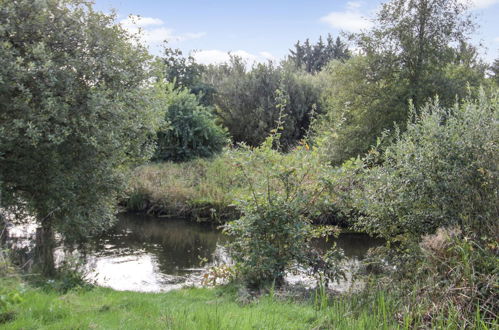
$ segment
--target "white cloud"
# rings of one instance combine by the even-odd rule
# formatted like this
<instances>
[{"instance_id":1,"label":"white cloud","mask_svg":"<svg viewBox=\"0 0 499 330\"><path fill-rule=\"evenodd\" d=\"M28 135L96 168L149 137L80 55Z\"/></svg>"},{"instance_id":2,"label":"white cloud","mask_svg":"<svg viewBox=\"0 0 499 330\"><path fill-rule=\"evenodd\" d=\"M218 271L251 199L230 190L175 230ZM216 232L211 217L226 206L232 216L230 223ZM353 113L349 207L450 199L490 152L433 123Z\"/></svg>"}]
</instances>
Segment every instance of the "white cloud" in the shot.
<instances>
[{"instance_id":1,"label":"white cloud","mask_svg":"<svg viewBox=\"0 0 499 330\"><path fill-rule=\"evenodd\" d=\"M499 37L495 37L497 38L494 38L494 41L499 43Z\"/></svg>"},{"instance_id":2,"label":"white cloud","mask_svg":"<svg viewBox=\"0 0 499 330\"><path fill-rule=\"evenodd\" d=\"M362 7L363 3L364 2L356 1L351 1L347 2L347 8L351 10L357 9L361 7Z\"/></svg>"},{"instance_id":3,"label":"white cloud","mask_svg":"<svg viewBox=\"0 0 499 330\"><path fill-rule=\"evenodd\" d=\"M350 32L358 32L364 29L368 29L372 26L372 22L367 18L365 16L360 10L364 3L357 1L352 1L347 3L345 11L338 11L332 12L325 16L319 19L323 22L326 23L331 26L331 27Z\"/></svg>"},{"instance_id":4,"label":"white cloud","mask_svg":"<svg viewBox=\"0 0 499 330\"><path fill-rule=\"evenodd\" d=\"M178 42L187 40L200 38L207 34L203 32L176 34L173 29L166 27L164 21L158 18L146 17L135 15L131 15L128 17L120 21L120 23L126 30L132 34L138 34L140 40L149 47L155 49L165 41L172 42Z\"/></svg>"},{"instance_id":5,"label":"white cloud","mask_svg":"<svg viewBox=\"0 0 499 330\"><path fill-rule=\"evenodd\" d=\"M460 2L466 4L470 4L473 9L481 9L486 8L495 4L499 4L499 0L460 0Z\"/></svg>"},{"instance_id":6,"label":"white cloud","mask_svg":"<svg viewBox=\"0 0 499 330\"><path fill-rule=\"evenodd\" d=\"M164 23L161 19L148 17L144 17L136 15L130 15L125 19L120 22L125 28L131 28L144 27L154 25L163 25Z\"/></svg>"},{"instance_id":7,"label":"white cloud","mask_svg":"<svg viewBox=\"0 0 499 330\"><path fill-rule=\"evenodd\" d=\"M276 61L276 58L270 53L266 51L263 51L258 54L265 59L272 61Z\"/></svg>"},{"instance_id":8,"label":"white cloud","mask_svg":"<svg viewBox=\"0 0 499 330\"><path fill-rule=\"evenodd\" d=\"M195 58L196 62L207 65L210 64L219 64L227 62L231 59L229 54L235 55L242 58L246 63L249 66L259 62L265 62L269 60L275 60L275 58L270 52L263 51L256 55L243 50L239 50L227 52L220 50L202 50L200 51L196 51L191 55Z\"/></svg>"}]
</instances>

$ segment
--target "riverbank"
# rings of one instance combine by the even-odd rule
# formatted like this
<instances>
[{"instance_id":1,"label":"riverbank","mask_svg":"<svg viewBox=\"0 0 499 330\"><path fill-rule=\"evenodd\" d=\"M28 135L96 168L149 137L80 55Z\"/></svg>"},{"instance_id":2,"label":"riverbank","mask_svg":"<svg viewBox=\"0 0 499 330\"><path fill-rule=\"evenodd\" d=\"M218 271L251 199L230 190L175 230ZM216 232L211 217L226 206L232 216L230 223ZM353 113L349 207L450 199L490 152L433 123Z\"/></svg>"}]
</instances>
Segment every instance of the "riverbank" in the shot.
<instances>
[{"instance_id":1,"label":"riverbank","mask_svg":"<svg viewBox=\"0 0 499 330\"><path fill-rule=\"evenodd\" d=\"M264 161L254 164L249 169L250 173L243 173L237 164L243 161L248 150L230 149L215 157L207 159L197 159L182 163L167 162L146 164L137 168L131 173L127 190L121 204L127 212L144 213L160 217L193 219L198 222L206 222L219 224L239 218L240 214L236 206L238 199L250 193L247 183L249 177L256 182L265 182L269 164ZM334 182L336 191L331 191L327 203L317 203L318 208L313 211L313 217L315 223L342 226L345 230L351 223L351 218L356 216L356 212L350 205L350 197L347 193L352 189L355 179L346 164L346 166L331 168L328 174ZM284 164L291 169L302 167L303 153L307 153L308 168L301 183L303 189L311 191L324 184L324 174L319 167L325 166L321 160L319 155L305 150L296 150L282 156Z\"/></svg>"},{"instance_id":2,"label":"riverbank","mask_svg":"<svg viewBox=\"0 0 499 330\"><path fill-rule=\"evenodd\" d=\"M77 290L62 294L57 292L27 287L21 295L22 302L12 308L11 319L0 325L3 329L73 329L77 328L108 329L266 329L389 329L396 328L397 324L393 318L393 302L380 294L376 305L360 305L354 299L345 297L330 298L328 302L312 298L306 300L296 301L266 295L254 300L249 299L245 301L238 299L235 287L207 288L189 288L162 294L129 292L96 287L89 290Z\"/></svg>"}]
</instances>

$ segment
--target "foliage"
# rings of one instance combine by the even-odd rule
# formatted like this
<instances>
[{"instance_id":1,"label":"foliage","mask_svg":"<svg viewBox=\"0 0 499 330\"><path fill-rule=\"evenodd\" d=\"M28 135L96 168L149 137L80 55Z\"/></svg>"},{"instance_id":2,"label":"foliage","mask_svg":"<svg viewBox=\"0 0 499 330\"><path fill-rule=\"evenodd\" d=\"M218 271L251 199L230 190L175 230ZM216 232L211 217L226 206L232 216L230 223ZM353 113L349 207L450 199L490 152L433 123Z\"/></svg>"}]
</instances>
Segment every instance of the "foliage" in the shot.
<instances>
[{"instance_id":1,"label":"foliage","mask_svg":"<svg viewBox=\"0 0 499 330\"><path fill-rule=\"evenodd\" d=\"M400 79L406 86L404 99L412 99L414 104L419 107L431 97L435 96L434 84L435 80L448 63L452 63L460 53L474 51L467 44L468 37L475 29L474 23L467 12L467 4L457 0L393 0L383 4L375 19L376 25L372 30L358 36L358 42L363 51L379 65L386 66L385 70L393 70L400 71Z\"/></svg>"},{"instance_id":2,"label":"foliage","mask_svg":"<svg viewBox=\"0 0 499 330\"><path fill-rule=\"evenodd\" d=\"M445 106L452 106L457 98L463 98L473 91L473 96L477 96L479 87L484 81L485 66L477 57L477 50L468 43L468 35L474 31L474 24L460 1L435 0L427 1L398 0L384 3L377 15L374 28L369 31L356 35L357 44L362 54L344 63L331 63L322 74L326 86L321 105L326 115L318 121L315 130L320 139L329 139L327 148L330 160L335 164L339 164L347 159L361 155L368 151L385 130L393 130L395 123L403 130L403 125L408 117L408 105L411 100L417 109L432 97L439 96L441 104Z\"/></svg>"},{"instance_id":3,"label":"foliage","mask_svg":"<svg viewBox=\"0 0 499 330\"><path fill-rule=\"evenodd\" d=\"M202 81L202 75L205 70L204 66L196 62L192 55L185 57L180 49L173 49L165 46L164 53L160 60L163 64L164 76L167 82L174 83L176 87L188 89L192 93L198 96L200 103L204 105L212 105L213 101L213 94L216 92L213 86Z\"/></svg>"},{"instance_id":4,"label":"foliage","mask_svg":"<svg viewBox=\"0 0 499 330\"><path fill-rule=\"evenodd\" d=\"M435 234L423 236L419 244L407 242L401 245L381 249L368 258L370 269L383 270L376 276L371 275L367 292L391 289L393 296L399 303L398 320L414 328L418 324L428 328L439 327L443 324L462 329L469 328L493 329L497 325L498 301L497 284L499 273L497 261L499 251L496 239L490 238L479 240L471 235L465 234L455 227L438 229Z\"/></svg>"},{"instance_id":5,"label":"foliage","mask_svg":"<svg viewBox=\"0 0 499 330\"><path fill-rule=\"evenodd\" d=\"M497 86L499 86L499 59L496 59L491 66L490 70L491 70L493 74L492 77Z\"/></svg>"},{"instance_id":6,"label":"foliage","mask_svg":"<svg viewBox=\"0 0 499 330\"><path fill-rule=\"evenodd\" d=\"M0 148L2 155L0 162L0 177L3 207L11 207L16 210L25 210L34 215L46 227L54 226L67 238L81 238L106 226L113 218L115 201L123 180L122 173L128 164L144 159L151 149L148 140L153 131L156 110L159 106L156 91L146 85L150 75L147 69L149 56L143 48L132 43L132 38L119 26L114 25L114 17L95 12L89 2L76 0L23 1L3 1L0 11L0 136Z\"/></svg>"},{"instance_id":7,"label":"foliage","mask_svg":"<svg viewBox=\"0 0 499 330\"><path fill-rule=\"evenodd\" d=\"M440 106L438 100L422 108L419 114L414 114L414 122L409 122L406 133L396 135L396 142L385 150L383 165L371 169L365 179L362 195L361 210L368 216L358 224L360 229L389 238L402 234L408 234L414 238L434 232L438 227L458 225L465 233L473 233L479 236L488 235L496 238L498 234L497 219L499 215L497 205L499 187L498 154L499 129L498 128L499 104L497 95L489 98L482 94L477 101L469 100L450 109Z\"/></svg>"},{"instance_id":8,"label":"foliage","mask_svg":"<svg viewBox=\"0 0 499 330\"><path fill-rule=\"evenodd\" d=\"M296 68L304 70L309 73L313 73L321 71L327 64L329 62L333 60L346 60L350 58L350 52L346 44L338 36L335 40L329 33L325 45L320 35L318 42L314 45L311 45L309 39L306 39L302 46L299 40L290 51L290 55L288 56L288 60L293 63Z\"/></svg>"},{"instance_id":9,"label":"foliage","mask_svg":"<svg viewBox=\"0 0 499 330\"><path fill-rule=\"evenodd\" d=\"M8 285L5 280L0 279L0 284L3 284L0 287L0 325L8 322L15 318L15 311L14 313L15 306L23 302L23 297L22 299L23 291L23 287L17 287L12 285Z\"/></svg>"},{"instance_id":10,"label":"foliage","mask_svg":"<svg viewBox=\"0 0 499 330\"><path fill-rule=\"evenodd\" d=\"M196 159L183 163L176 163L168 162L156 164L143 165L135 169L131 176L128 191L127 209L131 211L143 211L160 216L183 217L204 221L223 222L229 219L233 219L239 215L233 207L234 196L242 185L239 175L231 165L232 157L231 153L238 152L234 150L229 150L211 159Z\"/></svg>"},{"instance_id":11,"label":"foliage","mask_svg":"<svg viewBox=\"0 0 499 330\"><path fill-rule=\"evenodd\" d=\"M157 142L158 146L154 158L158 160L184 161L199 157L209 157L221 152L228 142L227 135L223 128L217 125L211 113L209 108L199 104L198 98L186 89L178 90L172 90L171 85L168 93L167 108L165 122L166 127L159 130Z\"/></svg>"},{"instance_id":12,"label":"foliage","mask_svg":"<svg viewBox=\"0 0 499 330\"><path fill-rule=\"evenodd\" d=\"M260 63L253 66L251 70L247 71L245 63L240 58L232 57L230 63L210 67L205 74L204 81L213 85L217 92L214 97L216 112L222 124L227 127L235 143L243 142L252 146L256 146L262 143L275 126L279 116L276 106L281 102L278 98L286 98L286 106L283 112L284 129L281 135L281 144L285 149L293 146L303 137L307 130L314 113L320 111L317 107L321 88L315 82L313 77L296 71L292 66L276 66L270 62L266 64Z\"/></svg>"},{"instance_id":13,"label":"foliage","mask_svg":"<svg viewBox=\"0 0 499 330\"><path fill-rule=\"evenodd\" d=\"M374 68L370 65L369 58L362 56L356 56L345 62L333 61L320 75L325 87L321 103L325 113L320 119L315 122L313 127L315 138L315 144L320 145L324 160L337 165L348 159L363 153L376 143L377 138L385 128L392 126L394 122L403 122L406 112L401 110L405 107L405 101L398 97L401 86L397 84L398 80L396 72L390 75L383 76Z\"/></svg>"},{"instance_id":14,"label":"foliage","mask_svg":"<svg viewBox=\"0 0 499 330\"><path fill-rule=\"evenodd\" d=\"M285 273L293 266L307 266L331 280L336 280L343 275L340 268L335 267L335 251L330 251L323 257L311 247L311 239L325 233L318 228L312 228L311 219L314 214L316 205L323 194L324 188L318 184L310 188L307 183L315 173L324 170L306 144L294 151L294 156L292 164L287 157L272 147L279 147L279 134L276 129L262 145L256 148L245 147L245 152L235 161L235 165L241 172L248 191L238 196L237 204L243 216L239 219L225 225L225 233L235 238L229 245L229 251L235 262L241 278L249 287L258 288L274 284L278 286L283 284ZM259 177L251 176L249 170L256 168L264 170Z\"/></svg>"}]
</instances>

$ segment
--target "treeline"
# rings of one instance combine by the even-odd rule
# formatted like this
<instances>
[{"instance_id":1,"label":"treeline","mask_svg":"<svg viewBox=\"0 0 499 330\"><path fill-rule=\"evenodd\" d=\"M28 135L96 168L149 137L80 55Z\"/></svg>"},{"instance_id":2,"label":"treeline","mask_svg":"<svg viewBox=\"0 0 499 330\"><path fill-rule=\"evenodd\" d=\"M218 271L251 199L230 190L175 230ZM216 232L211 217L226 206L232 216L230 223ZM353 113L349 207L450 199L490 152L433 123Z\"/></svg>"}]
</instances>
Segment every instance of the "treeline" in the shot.
<instances>
[{"instance_id":1,"label":"treeline","mask_svg":"<svg viewBox=\"0 0 499 330\"><path fill-rule=\"evenodd\" d=\"M465 7L454 2L442 3L435 7L417 3L398 11L398 2L386 3L374 29L354 35L349 43L357 49L355 55L350 51L345 40L328 35L325 44L321 36L315 45L309 41L297 42L287 58L279 63L271 62L254 64L250 67L240 58L233 55L228 63L206 66L196 63L192 57L184 57L180 51L166 48L163 60L166 80L175 85L175 89L187 89L198 98L200 104L213 116L213 120L227 131L232 144L243 143L257 147L277 126L281 126L280 146L283 151L292 150L306 135L310 143L328 144L329 160L336 164L366 152L386 130L392 131L396 125L403 130L409 114L408 109L411 104L418 108L438 96L441 105L450 106L466 96L476 96L480 86L487 89L497 87L497 61L490 67L479 58L477 48L468 42L475 29L474 23L466 14ZM165 161L174 158L162 157Z\"/></svg>"}]
</instances>

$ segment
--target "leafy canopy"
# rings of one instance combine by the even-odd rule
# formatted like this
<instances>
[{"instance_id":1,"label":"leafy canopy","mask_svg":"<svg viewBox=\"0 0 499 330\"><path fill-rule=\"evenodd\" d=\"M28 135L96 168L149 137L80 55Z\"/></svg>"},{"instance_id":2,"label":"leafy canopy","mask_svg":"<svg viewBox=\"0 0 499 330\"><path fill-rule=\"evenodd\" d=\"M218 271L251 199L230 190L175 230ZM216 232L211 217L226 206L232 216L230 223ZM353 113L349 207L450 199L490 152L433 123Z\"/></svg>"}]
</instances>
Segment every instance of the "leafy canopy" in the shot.
<instances>
[{"instance_id":1,"label":"leafy canopy","mask_svg":"<svg viewBox=\"0 0 499 330\"><path fill-rule=\"evenodd\" d=\"M162 92L150 86L151 73L149 69L150 55L114 21L116 17L93 11L91 2L84 0L19 0L15 1L0 1L0 189L2 193L2 207L15 211L25 211L34 216L46 227L54 227L67 238L80 238L105 227L113 220L117 195L123 184L123 172L130 164L142 160L152 153L151 139L163 101Z\"/></svg>"}]
</instances>

